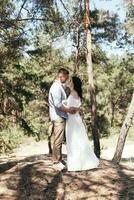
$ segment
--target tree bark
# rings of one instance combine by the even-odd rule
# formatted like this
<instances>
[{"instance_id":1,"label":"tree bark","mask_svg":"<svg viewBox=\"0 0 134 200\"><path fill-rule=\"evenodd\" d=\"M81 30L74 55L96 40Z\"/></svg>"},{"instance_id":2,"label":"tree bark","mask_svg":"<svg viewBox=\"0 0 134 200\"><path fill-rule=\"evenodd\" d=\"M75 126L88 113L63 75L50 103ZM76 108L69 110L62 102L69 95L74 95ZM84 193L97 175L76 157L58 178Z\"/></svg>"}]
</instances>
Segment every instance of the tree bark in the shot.
<instances>
[{"instance_id":1,"label":"tree bark","mask_svg":"<svg viewBox=\"0 0 134 200\"><path fill-rule=\"evenodd\" d=\"M131 102L129 107L128 112L122 126L119 136L117 144L116 149L114 156L112 160L114 163L119 164L119 163L121 159L122 154L126 139L129 129L131 126L134 115L134 91L133 94Z\"/></svg>"},{"instance_id":2,"label":"tree bark","mask_svg":"<svg viewBox=\"0 0 134 200\"><path fill-rule=\"evenodd\" d=\"M80 34L79 27L77 27L76 34L76 63L74 69L74 74L78 74L79 70L79 55L80 41Z\"/></svg>"},{"instance_id":3,"label":"tree bark","mask_svg":"<svg viewBox=\"0 0 134 200\"><path fill-rule=\"evenodd\" d=\"M115 113L115 104L112 98L111 103L111 112L112 110L111 119L111 127L112 127L114 123Z\"/></svg>"},{"instance_id":4,"label":"tree bark","mask_svg":"<svg viewBox=\"0 0 134 200\"><path fill-rule=\"evenodd\" d=\"M91 117L92 129L92 133L94 144L94 151L97 157L100 157L100 143L98 130L97 125L97 109L96 96L95 85L94 87L93 72L92 60L91 49L91 28L89 12L89 0L85 0L85 18L86 36L86 48L87 50L86 55L87 69L88 77L89 87L91 102Z\"/></svg>"},{"instance_id":5,"label":"tree bark","mask_svg":"<svg viewBox=\"0 0 134 200\"><path fill-rule=\"evenodd\" d=\"M53 129L53 124L54 123L50 122L48 132L48 146L50 156L52 153L52 143Z\"/></svg>"}]
</instances>

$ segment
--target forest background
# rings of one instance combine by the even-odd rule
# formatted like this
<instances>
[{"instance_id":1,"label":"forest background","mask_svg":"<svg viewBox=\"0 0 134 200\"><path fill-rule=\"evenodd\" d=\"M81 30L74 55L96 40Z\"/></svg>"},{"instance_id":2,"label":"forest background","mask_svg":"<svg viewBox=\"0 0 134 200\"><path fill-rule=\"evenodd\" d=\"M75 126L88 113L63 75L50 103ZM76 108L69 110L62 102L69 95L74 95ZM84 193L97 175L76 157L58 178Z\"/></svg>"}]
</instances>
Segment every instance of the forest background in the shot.
<instances>
[{"instance_id":1,"label":"forest background","mask_svg":"<svg viewBox=\"0 0 134 200\"><path fill-rule=\"evenodd\" d=\"M46 139L48 135L49 120L48 105L48 92L59 68L64 67L68 69L72 75L77 71L77 75L82 79L84 95L82 109L82 114L87 127L90 139L92 138L91 131L91 102L89 92L85 52L86 52L85 41L86 37L84 23L84 2L80 0L63 0L21 0L17 1L13 0L1 0L0 3L0 139L6 144L5 152L15 148L26 141L28 137L33 137L37 141ZM133 46L134 42L133 27L134 23L133 19L134 13L132 1L112 1L98 0L96 1L91 1L90 9L92 42L92 57L97 107L97 128L100 138L118 136L132 98L134 77L134 68L133 64L134 58L134 51ZM133 131L134 125L129 129L128 139L134 141Z\"/></svg>"}]
</instances>

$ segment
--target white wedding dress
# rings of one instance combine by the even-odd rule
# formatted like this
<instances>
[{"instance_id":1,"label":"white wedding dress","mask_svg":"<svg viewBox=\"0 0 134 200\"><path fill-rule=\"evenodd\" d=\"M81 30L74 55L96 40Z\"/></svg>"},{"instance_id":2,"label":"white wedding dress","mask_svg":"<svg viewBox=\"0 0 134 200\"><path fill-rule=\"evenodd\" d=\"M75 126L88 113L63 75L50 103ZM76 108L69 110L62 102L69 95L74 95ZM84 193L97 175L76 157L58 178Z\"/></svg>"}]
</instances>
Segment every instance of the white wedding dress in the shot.
<instances>
[{"instance_id":1,"label":"white wedding dress","mask_svg":"<svg viewBox=\"0 0 134 200\"><path fill-rule=\"evenodd\" d=\"M75 171L88 170L94 168L95 168L99 165L99 161L95 154L94 153L90 145L89 140L87 134L87 132L81 117L79 113L75 113L77 114L68 114L68 118L66 122L66 133L67 153L67 165L68 171ZM67 100L65 100L63 101L63 105L69 107L80 107L81 103L80 99L77 99L71 95L70 95Z\"/></svg>"}]
</instances>

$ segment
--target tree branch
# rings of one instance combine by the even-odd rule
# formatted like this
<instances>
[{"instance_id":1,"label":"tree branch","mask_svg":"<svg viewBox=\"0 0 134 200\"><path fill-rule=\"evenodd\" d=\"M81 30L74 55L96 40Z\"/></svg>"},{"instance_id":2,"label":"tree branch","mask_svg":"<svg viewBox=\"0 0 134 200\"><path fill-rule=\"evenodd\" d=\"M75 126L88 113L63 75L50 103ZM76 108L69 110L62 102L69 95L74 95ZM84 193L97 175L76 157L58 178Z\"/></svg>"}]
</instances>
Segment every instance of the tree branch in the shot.
<instances>
[{"instance_id":1,"label":"tree branch","mask_svg":"<svg viewBox=\"0 0 134 200\"><path fill-rule=\"evenodd\" d=\"M0 24L12 23L18 21L35 21L33 20L38 21L43 21L48 20L48 19L44 18L40 18L30 17L32 18L28 18L16 19L18 18L14 19L10 19L0 20ZM48 21L53 21L51 20L49 19L50 20Z\"/></svg>"},{"instance_id":2,"label":"tree branch","mask_svg":"<svg viewBox=\"0 0 134 200\"><path fill-rule=\"evenodd\" d=\"M70 14L63 1L64 0L60 0L61 3L68 14L69 16Z\"/></svg>"},{"instance_id":3,"label":"tree branch","mask_svg":"<svg viewBox=\"0 0 134 200\"><path fill-rule=\"evenodd\" d=\"M17 17L16 19L18 19L20 16L22 10L27 1L28 0L24 0L24 1L21 7Z\"/></svg>"}]
</instances>

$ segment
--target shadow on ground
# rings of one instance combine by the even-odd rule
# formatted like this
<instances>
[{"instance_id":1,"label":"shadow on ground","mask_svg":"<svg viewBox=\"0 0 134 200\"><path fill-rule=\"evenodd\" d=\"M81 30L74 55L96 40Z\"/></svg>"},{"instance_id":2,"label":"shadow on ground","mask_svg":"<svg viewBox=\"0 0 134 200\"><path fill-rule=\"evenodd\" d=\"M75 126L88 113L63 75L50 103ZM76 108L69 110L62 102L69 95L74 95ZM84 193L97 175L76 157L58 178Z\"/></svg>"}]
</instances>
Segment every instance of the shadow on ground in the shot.
<instances>
[{"instance_id":1,"label":"shadow on ground","mask_svg":"<svg viewBox=\"0 0 134 200\"><path fill-rule=\"evenodd\" d=\"M40 155L36 156L32 156L18 161L12 161L5 163L0 163L0 199L3 200L65 200L89 200L134 200L134 170L125 166L117 166L113 165L111 161L102 160L99 168L92 170L80 172L69 172L65 171L61 172L55 171L52 166L51 159L50 155ZM64 157L65 161L66 159L65 155Z\"/></svg>"}]
</instances>

